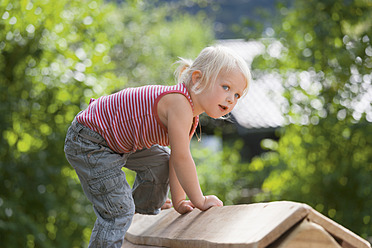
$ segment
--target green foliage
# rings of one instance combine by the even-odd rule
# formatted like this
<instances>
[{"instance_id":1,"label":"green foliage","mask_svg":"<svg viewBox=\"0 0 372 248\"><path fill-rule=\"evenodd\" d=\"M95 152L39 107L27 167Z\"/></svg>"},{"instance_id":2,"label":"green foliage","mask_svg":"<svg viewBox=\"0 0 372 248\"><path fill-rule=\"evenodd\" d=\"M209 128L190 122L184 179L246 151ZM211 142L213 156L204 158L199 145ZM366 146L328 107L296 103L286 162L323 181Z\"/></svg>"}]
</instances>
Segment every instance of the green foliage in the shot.
<instances>
[{"instance_id":1,"label":"green foliage","mask_svg":"<svg viewBox=\"0 0 372 248\"><path fill-rule=\"evenodd\" d=\"M67 127L77 113L86 106L90 98L108 94L129 85L140 85L152 82L172 84L173 80L171 64L176 60L176 56L196 56L201 49L212 41L213 35L209 26L200 25L204 16L175 18L166 6L157 8L136 1L119 6L98 0L20 1L2 0L0 4L0 104L1 111L0 122L0 246L13 247L79 247L86 246L95 217L91 206L86 200L74 171L64 158L63 143Z\"/></svg>"},{"instance_id":2,"label":"green foliage","mask_svg":"<svg viewBox=\"0 0 372 248\"><path fill-rule=\"evenodd\" d=\"M363 237L372 236L372 223L371 218L372 200L372 158L371 154L372 148L372 113L370 100L372 59L372 10L370 1L345 1L295 0L292 8L288 8L283 5L278 5L281 15L275 22L274 32L269 32L275 40L274 44L270 38L263 41L268 43L267 53L255 61L253 67L280 74L286 89L285 95L289 103L287 110L289 126L285 127L278 143L273 142L272 151L254 160L250 166L270 169L271 173L263 184L264 194L260 194L256 200L273 200L284 199L305 202ZM274 46L281 48L280 56L272 56Z\"/></svg>"},{"instance_id":3,"label":"green foliage","mask_svg":"<svg viewBox=\"0 0 372 248\"><path fill-rule=\"evenodd\" d=\"M317 125L300 126L296 125L288 127L280 140L276 151L266 154L261 158L257 158L252 164L263 162L265 166L271 167L272 171L270 175L264 182L262 187L266 194L260 196L267 199L276 200L282 199L305 202L311 206L352 230L364 236L369 235L372 226L370 209L372 205L371 197L372 191L371 179L372 159L371 149L372 145L372 125L364 121L354 125L348 125L343 121L335 119L328 118L323 120Z\"/></svg>"},{"instance_id":4,"label":"green foliage","mask_svg":"<svg viewBox=\"0 0 372 248\"><path fill-rule=\"evenodd\" d=\"M213 34L210 28L203 28L212 25L202 13L193 17L183 14L178 14L176 18L169 16L169 12L174 12L175 10L164 7L158 7L155 9L145 5L137 8L125 8L125 14L119 13L118 17L122 26L115 28L110 36L120 34L120 41L116 43L111 52L111 57L117 66L115 73L127 81L129 86L149 84L173 84L174 80L173 73L175 68L173 64L177 59L178 56L189 58L193 58L207 45L213 41ZM139 10L147 13L139 16ZM163 23L169 18L172 18L170 22ZM199 24L204 22L204 26Z\"/></svg>"},{"instance_id":5,"label":"green foliage","mask_svg":"<svg viewBox=\"0 0 372 248\"><path fill-rule=\"evenodd\" d=\"M222 149L218 148L214 152L209 146L204 146L196 141L194 139L191 146L192 155L197 166L198 175L201 187L205 195L211 194L216 195L226 204L232 204L236 196L235 196L239 190L234 186L237 176L234 166L240 159L239 150L241 147L241 142L237 142L232 148L227 147L227 146Z\"/></svg>"},{"instance_id":6,"label":"green foliage","mask_svg":"<svg viewBox=\"0 0 372 248\"><path fill-rule=\"evenodd\" d=\"M191 150L196 166L201 187L205 195L211 194L216 195L227 205L250 203L254 201L254 196L261 191L260 188L264 177L267 173L263 166L259 168L251 166L249 163L242 162L240 154L243 144L242 140L239 139L229 144L224 143L220 149L214 150L207 146L194 140L192 141ZM215 138L219 137L217 134Z\"/></svg>"}]
</instances>

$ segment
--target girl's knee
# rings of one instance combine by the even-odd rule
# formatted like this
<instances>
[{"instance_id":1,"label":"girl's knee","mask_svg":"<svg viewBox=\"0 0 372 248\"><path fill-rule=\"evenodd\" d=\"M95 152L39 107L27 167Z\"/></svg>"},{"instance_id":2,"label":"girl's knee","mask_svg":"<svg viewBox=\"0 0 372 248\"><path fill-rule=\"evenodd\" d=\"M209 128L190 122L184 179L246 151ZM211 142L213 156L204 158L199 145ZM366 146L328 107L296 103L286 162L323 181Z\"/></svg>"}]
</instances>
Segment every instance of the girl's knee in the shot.
<instances>
[{"instance_id":1,"label":"girl's knee","mask_svg":"<svg viewBox=\"0 0 372 248\"><path fill-rule=\"evenodd\" d=\"M94 182L89 185L92 198L92 202L96 210L103 219L112 219L117 217L126 216L130 216L134 214L135 208L131 188L128 184L125 178L125 175L121 173L109 175Z\"/></svg>"}]
</instances>

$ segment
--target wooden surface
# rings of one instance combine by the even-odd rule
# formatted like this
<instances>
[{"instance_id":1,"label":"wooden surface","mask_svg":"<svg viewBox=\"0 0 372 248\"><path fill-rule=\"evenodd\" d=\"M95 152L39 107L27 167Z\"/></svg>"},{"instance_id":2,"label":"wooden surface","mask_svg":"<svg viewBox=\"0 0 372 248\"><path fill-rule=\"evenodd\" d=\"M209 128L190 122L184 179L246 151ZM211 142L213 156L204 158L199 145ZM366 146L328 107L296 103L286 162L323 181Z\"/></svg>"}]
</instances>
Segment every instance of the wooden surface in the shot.
<instances>
[{"instance_id":1,"label":"wooden surface","mask_svg":"<svg viewBox=\"0 0 372 248\"><path fill-rule=\"evenodd\" d=\"M273 244L280 245L284 238L291 237L292 243L297 245L307 239L315 244L318 237L322 236L321 242L335 245L327 247L341 247L370 248L369 243L331 220L320 214L307 205L293 202L273 202L269 203L260 203L245 205L239 205L219 207L214 207L204 212L196 209L186 215L180 215L173 209L164 210L158 215L154 216L135 214L133 222L126 235L126 242L123 247L134 248L157 247L173 247L177 248L190 247L243 247L247 248L274 247ZM300 231L310 227L313 233L306 237L306 232ZM305 226L298 224L305 220L311 224ZM320 246L296 246L300 247L322 247ZM297 230L297 234L293 231ZM337 238L337 242L333 237ZM282 248L287 246L279 246Z\"/></svg>"},{"instance_id":2,"label":"wooden surface","mask_svg":"<svg viewBox=\"0 0 372 248\"><path fill-rule=\"evenodd\" d=\"M141 245L134 244L125 239L123 244L122 247L123 248L161 248L163 247L157 246Z\"/></svg>"},{"instance_id":3,"label":"wooden surface","mask_svg":"<svg viewBox=\"0 0 372 248\"><path fill-rule=\"evenodd\" d=\"M274 244L270 245L269 248L313 248L343 248L336 241L324 228L319 225L312 222L307 219L305 219L284 235L274 242Z\"/></svg>"},{"instance_id":4,"label":"wooden surface","mask_svg":"<svg viewBox=\"0 0 372 248\"><path fill-rule=\"evenodd\" d=\"M359 248L359 247L364 248L370 247L372 246L368 242L344 227L323 215L313 209L312 208L307 217L307 218L321 226L328 232L333 236L340 240L341 242L342 247L346 248L350 248L354 247Z\"/></svg>"},{"instance_id":5,"label":"wooden surface","mask_svg":"<svg viewBox=\"0 0 372 248\"><path fill-rule=\"evenodd\" d=\"M279 202L275 203L263 203L244 205L217 207L212 208L204 212L196 209L190 213L184 215L180 215L172 209L162 211L158 216L151 216L135 215L131 226L126 235L126 239L135 244L139 244L170 247L212 247L226 247L226 245L234 245L234 247L265 247L278 238L288 229L301 220L308 214L310 210L306 205L288 202Z\"/></svg>"}]
</instances>

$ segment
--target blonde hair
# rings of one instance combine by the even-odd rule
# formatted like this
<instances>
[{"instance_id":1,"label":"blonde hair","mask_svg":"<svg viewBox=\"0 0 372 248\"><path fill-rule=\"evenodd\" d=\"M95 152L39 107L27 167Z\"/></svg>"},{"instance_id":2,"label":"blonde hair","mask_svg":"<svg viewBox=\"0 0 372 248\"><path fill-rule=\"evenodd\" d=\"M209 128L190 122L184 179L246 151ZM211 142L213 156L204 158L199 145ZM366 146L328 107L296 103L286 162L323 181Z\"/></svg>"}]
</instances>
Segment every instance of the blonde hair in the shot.
<instances>
[{"instance_id":1,"label":"blonde hair","mask_svg":"<svg viewBox=\"0 0 372 248\"><path fill-rule=\"evenodd\" d=\"M210 88L215 82L220 72L229 72L235 69L239 69L243 75L246 81L246 86L243 95L247 93L249 84L251 80L251 75L247 63L238 55L234 51L224 46L218 45L204 48L200 53L197 58L193 61L189 59L180 58L177 62L179 65L175 72L175 75L178 83L184 83L191 90L198 94L203 91ZM199 70L202 72L201 80L193 85L192 82L192 76L193 72Z\"/></svg>"}]
</instances>

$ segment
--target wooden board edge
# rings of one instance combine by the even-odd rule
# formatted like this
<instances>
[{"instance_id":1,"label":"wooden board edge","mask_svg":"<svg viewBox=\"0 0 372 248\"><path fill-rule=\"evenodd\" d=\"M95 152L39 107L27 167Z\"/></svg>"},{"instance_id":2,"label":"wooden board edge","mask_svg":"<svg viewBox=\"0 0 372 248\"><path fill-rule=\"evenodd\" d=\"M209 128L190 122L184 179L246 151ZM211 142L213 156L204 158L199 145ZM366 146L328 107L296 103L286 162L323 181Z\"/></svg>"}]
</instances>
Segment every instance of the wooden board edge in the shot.
<instances>
[{"instance_id":1,"label":"wooden board edge","mask_svg":"<svg viewBox=\"0 0 372 248\"><path fill-rule=\"evenodd\" d=\"M323 215L311 208L311 210L308 215L307 218L311 221L321 226L328 232L333 236L341 240L347 242L349 247L350 246L357 248L371 248L371 247L370 243L344 227L334 221Z\"/></svg>"},{"instance_id":2,"label":"wooden board edge","mask_svg":"<svg viewBox=\"0 0 372 248\"><path fill-rule=\"evenodd\" d=\"M125 238L123 244L122 243L122 248L163 248L165 247L145 245L136 244L131 242Z\"/></svg>"},{"instance_id":3,"label":"wooden board edge","mask_svg":"<svg viewBox=\"0 0 372 248\"><path fill-rule=\"evenodd\" d=\"M306 234L306 233L311 230L323 233L320 238L329 243L326 247L341 248L340 244L336 241L332 235L330 234L323 228L319 225L310 221L306 218L305 218L290 229L273 243L265 248L273 248L296 247L309 247L308 241L310 240L306 239L302 246L301 243L298 243L294 246L297 238L298 240L298 235L302 235ZM318 239L317 242L321 242Z\"/></svg>"},{"instance_id":4,"label":"wooden board edge","mask_svg":"<svg viewBox=\"0 0 372 248\"><path fill-rule=\"evenodd\" d=\"M287 220L283 222L279 225L270 233L265 237L259 241L257 243L257 248L264 248L268 246L274 242L290 229L291 229L307 217L311 209L311 207L305 204L301 203L294 203L298 206L301 206L290 216L289 216Z\"/></svg>"}]
</instances>

